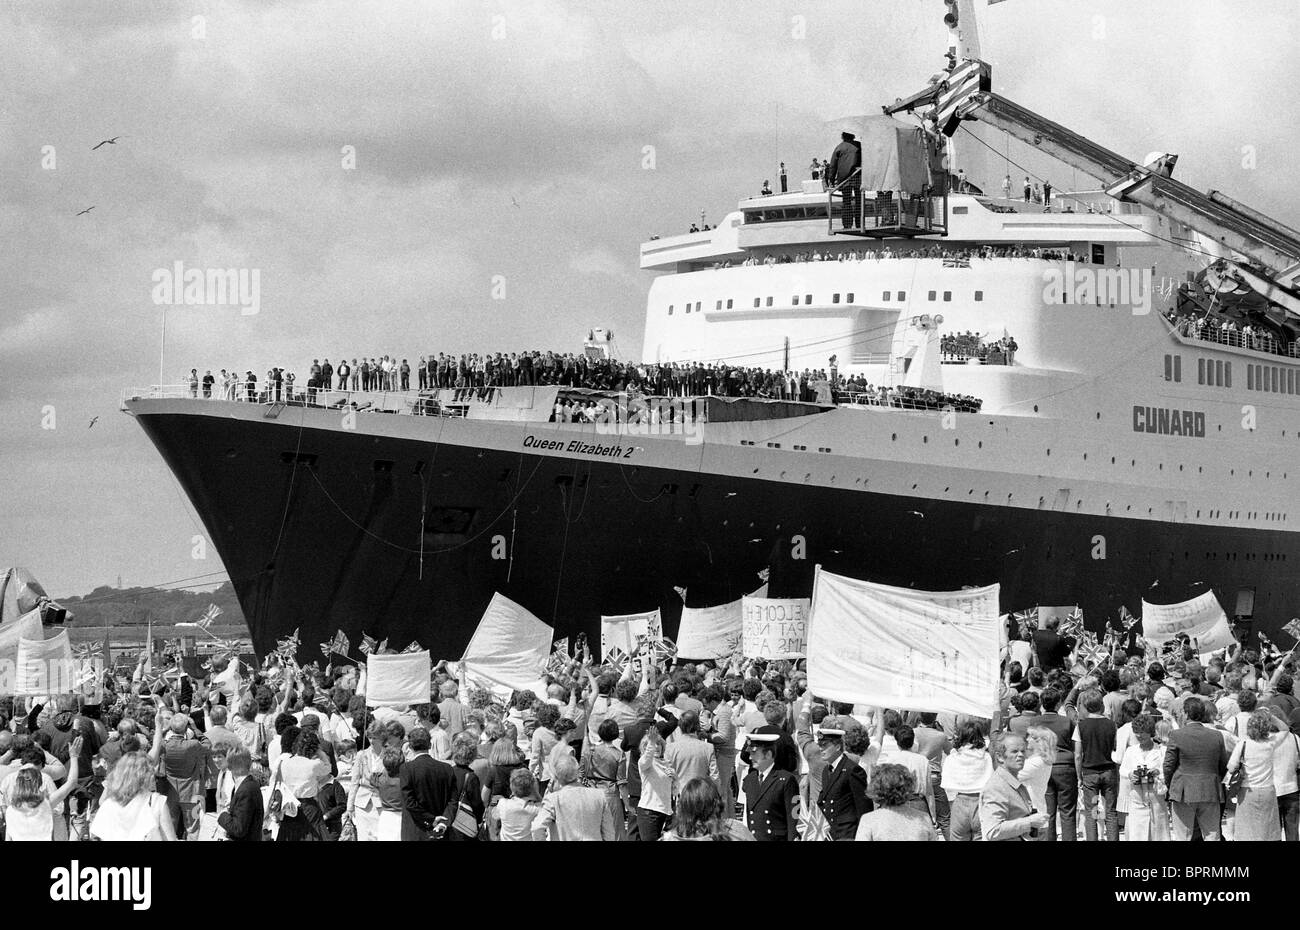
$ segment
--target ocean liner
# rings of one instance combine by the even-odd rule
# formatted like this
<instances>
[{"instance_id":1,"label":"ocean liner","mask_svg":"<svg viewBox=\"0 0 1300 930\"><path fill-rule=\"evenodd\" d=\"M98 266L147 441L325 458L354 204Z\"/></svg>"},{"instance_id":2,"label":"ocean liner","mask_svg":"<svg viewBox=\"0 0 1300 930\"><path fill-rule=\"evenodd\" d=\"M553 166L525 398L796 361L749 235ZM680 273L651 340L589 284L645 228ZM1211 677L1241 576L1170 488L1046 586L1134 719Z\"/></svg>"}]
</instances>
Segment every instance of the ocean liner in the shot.
<instances>
[{"instance_id":1,"label":"ocean liner","mask_svg":"<svg viewBox=\"0 0 1300 930\"><path fill-rule=\"evenodd\" d=\"M180 481L226 565L260 653L298 627L306 644L364 632L458 657L494 592L502 592L556 627L556 636L599 631L599 616L660 608L671 636L683 607L729 603L767 580L771 596L807 596L816 564L845 575L939 591L1000 581L1003 609L1078 603L1091 627L1145 599L1168 604L1212 587L1227 611L1272 632L1298 611L1300 463L1300 345L1297 334L1300 234L1217 192L1201 193L1174 180L1171 154L1132 162L997 94L994 71L979 58L972 0L947 0L950 64L919 91L849 125L862 141L862 171L826 190L822 179L743 201L714 228L643 243L640 267L659 273L648 291L643 358L649 363L726 363L780 371L835 370L814 401L717 397L638 398L553 385L381 393L323 392L310 402L207 400L165 387L129 391L123 400ZM1101 183L1092 190L1055 191L1038 203L974 166L984 143L970 131L1006 133ZM600 404L606 415L592 424L554 415L570 401Z\"/></svg>"}]
</instances>

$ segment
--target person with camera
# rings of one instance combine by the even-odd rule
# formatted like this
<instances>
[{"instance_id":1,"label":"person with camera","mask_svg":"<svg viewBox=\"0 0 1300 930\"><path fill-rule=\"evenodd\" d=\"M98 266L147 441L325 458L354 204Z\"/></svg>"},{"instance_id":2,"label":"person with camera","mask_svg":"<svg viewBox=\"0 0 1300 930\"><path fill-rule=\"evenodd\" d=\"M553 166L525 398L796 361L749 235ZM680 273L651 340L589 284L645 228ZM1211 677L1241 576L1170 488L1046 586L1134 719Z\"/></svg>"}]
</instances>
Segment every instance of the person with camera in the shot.
<instances>
[{"instance_id":1,"label":"person with camera","mask_svg":"<svg viewBox=\"0 0 1300 930\"><path fill-rule=\"evenodd\" d=\"M1004 733L995 749L999 765L980 794L980 821L984 841L1025 840L1038 840L1047 824L1047 815L1034 809L1028 790L1019 778L1026 760L1027 751L1024 737L1011 733Z\"/></svg>"}]
</instances>

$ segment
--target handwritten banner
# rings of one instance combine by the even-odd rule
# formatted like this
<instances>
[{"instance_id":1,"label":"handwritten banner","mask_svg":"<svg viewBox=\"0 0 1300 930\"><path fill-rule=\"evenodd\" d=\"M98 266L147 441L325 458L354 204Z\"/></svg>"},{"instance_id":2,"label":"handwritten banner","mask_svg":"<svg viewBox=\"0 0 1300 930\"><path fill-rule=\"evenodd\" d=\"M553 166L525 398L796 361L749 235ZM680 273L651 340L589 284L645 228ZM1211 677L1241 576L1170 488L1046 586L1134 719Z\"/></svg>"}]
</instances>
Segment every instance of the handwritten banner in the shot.
<instances>
[{"instance_id":1,"label":"handwritten banner","mask_svg":"<svg viewBox=\"0 0 1300 930\"><path fill-rule=\"evenodd\" d=\"M742 652L746 658L780 659L796 659L806 656L806 624L811 599L777 599L746 596L743 600Z\"/></svg>"},{"instance_id":2,"label":"handwritten banner","mask_svg":"<svg viewBox=\"0 0 1300 930\"><path fill-rule=\"evenodd\" d=\"M1148 603L1144 600L1141 620L1143 637L1152 642L1163 643L1185 634L1204 654L1235 643L1226 615L1212 591L1207 591L1194 599L1173 605L1157 605Z\"/></svg>"},{"instance_id":3,"label":"handwritten banner","mask_svg":"<svg viewBox=\"0 0 1300 930\"><path fill-rule=\"evenodd\" d=\"M837 701L903 709L991 717L996 709L999 681L999 585L952 592L928 592L869 583L823 571L818 566L807 627L808 688L814 693Z\"/></svg>"}]
</instances>

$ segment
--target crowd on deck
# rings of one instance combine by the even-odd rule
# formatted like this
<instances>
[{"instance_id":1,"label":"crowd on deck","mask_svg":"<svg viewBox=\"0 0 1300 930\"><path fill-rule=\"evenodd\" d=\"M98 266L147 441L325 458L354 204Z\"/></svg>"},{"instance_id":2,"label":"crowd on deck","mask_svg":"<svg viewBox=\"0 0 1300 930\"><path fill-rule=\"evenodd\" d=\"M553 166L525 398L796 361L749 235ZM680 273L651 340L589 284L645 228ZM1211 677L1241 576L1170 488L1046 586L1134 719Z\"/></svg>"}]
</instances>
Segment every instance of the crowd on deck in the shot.
<instances>
[{"instance_id":1,"label":"crowd on deck","mask_svg":"<svg viewBox=\"0 0 1300 930\"><path fill-rule=\"evenodd\" d=\"M761 257L754 255L738 263L728 260L712 263L713 269L794 263L831 261L856 262L902 259L940 259L947 262L966 263L973 259L1018 258L1057 261L1087 262L1087 258L1064 249L1024 248L1017 246L985 246L953 249L936 246L902 249L885 245L879 249L858 249L836 250L815 248L794 252L770 253Z\"/></svg>"},{"instance_id":2,"label":"crowd on deck","mask_svg":"<svg viewBox=\"0 0 1300 930\"><path fill-rule=\"evenodd\" d=\"M951 407L955 412L978 413L982 405L982 400L968 395L954 394L907 386L876 386L867 382L864 377L857 375L849 378L840 390L848 401L855 404L915 410L941 410Z\"/></svg>"},{"instance_id":3,"label":"crowd on deck","mask_svg":"<svg viewBox=\"0 0 1300 930\"><path fill-rule=\"evenodd\" d=\"M1014 338L1008 335L995 340L985 340L979 333L966 332L941 335L940 343L941 361L953 363L963 363L972 359L978 359L982 364L1013 365L1018 345Z\"/></svg>"},{"instance_id":4,"label":"crowd on deck","mask_svg":"<svg viewBox=\"0 0 1300 930\"><path fill-rule=\"evenodd\" d=\"M539 841L544 840L1040 840L1297 839L1300 703L1293 694L1294 658L1234 647L1201 662L1186 643L1151 661L1141 644L1079 663L1079 644L1053 619L1042 629L1013 630L1003 654L1003 685L992 719L836 703L809 693L803 662L725 659L687 664L646 647L637 656L596 663L584 645L575 659L557 651L548 664L544 693L493 694L464 685L453 662L434 665L429 704L368 708L365 669L349 664L304 666L277 651L256 669L222 658L199 680L180 673L150 676L143 656L132 677L107 675L102 695L0 699L0 809L7 840Z\"/></svg>"},{"instance_id":5,"label":"crowd on deck","mask_svg":"<svg viewBox=\"0 0 1300 930\"><path fill-rule=\"evenodd\" d=\"M844 379L837 370L782 371L750 366L733 366L724 362L636 364L578 353L534 352L424 356L416 370L419 389L544 385L662 397L744 397L829 403L847 400L846 394L872 395L872 399L854 398L854 402L915 409L939 409L950 403L962 410L979 407L978 399L905 388L871 388L860 378ZM349 385L366 383L356 368L343 361L336 375L327 358L318 372L315 364L305 392L294 392L295 374L272 368L260 386L251 371L242 377L222 369L219 394L214 388L210 372L201 379L192 368L188 385L191 396L257 402L325 403L325 378L338 378L336 391L353 390ZM561 399L552 415L552 421L577 422L598 415L598 402ZM409 365L384 356L394 364L391 374L370 374L378 389L409 390Z\"/></svg>"},{"instance_id":6,"label":"crowd on deck","mask_svg":"<svg viewBox=\"0 0 1300 930\"><path fill-rule=\"evenodd\" d=\"M1300 357L1300 342L1284 340L1266 327L1206 313L1187 306L1183 309L1173 308L1166 311L1166 316L1181 335L1200 340L1294 358Z\"/></svg>"}]
</instances>

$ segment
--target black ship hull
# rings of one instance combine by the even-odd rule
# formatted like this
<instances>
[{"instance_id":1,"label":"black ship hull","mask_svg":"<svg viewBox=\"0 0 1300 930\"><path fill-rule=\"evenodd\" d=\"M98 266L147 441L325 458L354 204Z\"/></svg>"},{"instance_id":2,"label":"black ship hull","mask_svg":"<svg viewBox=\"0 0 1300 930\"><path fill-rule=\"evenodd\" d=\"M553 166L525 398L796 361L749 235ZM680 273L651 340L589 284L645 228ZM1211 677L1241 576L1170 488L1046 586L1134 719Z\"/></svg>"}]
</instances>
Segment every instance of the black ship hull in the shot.
<instances>
[{"instance_id":1,"label":"black ship hull","mask_svg":"<svg viewBox=\"0 0 1300 930\"><path fill-rule=\"evenodd\" d=\"M260 656L298 627L307 659L339 628L356 643L363 630L399 649L414 639L438 657L459 658L494 592L500 591L555 627L557 638L581 631L598 643L599 616L662 608L666 634L675 635L682 605L707 606L731 601L759 587L761 570L770 568L770 596L809 596L815 567L880 582L940 591L1000 582L1003 611L1043 604L1079 604L1094 629L1125 605L1136 614L1142 601L1173 603L1212 587L1231 616L1240 589L1254 589L1254 627L1272 632L1287 622L1300 603L1300 592L1287 569L1300 560L1297 534L1109 517L935 500L556 456L493 450L214 416L143 412L137 417L181 483L204 522L232 580ZM1105 537L1105 558L1097 558L1095 537Z\"/></svg>"}]
</instances>

